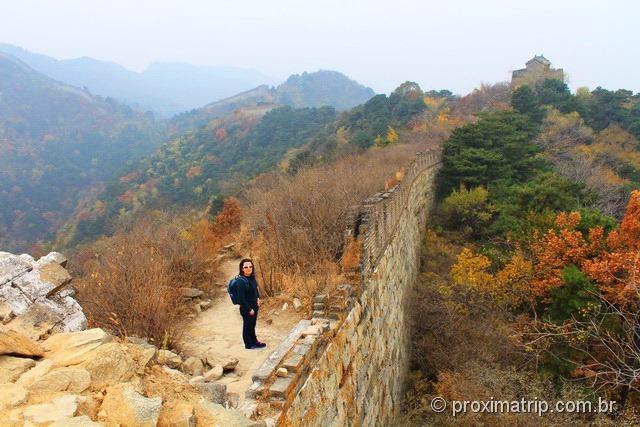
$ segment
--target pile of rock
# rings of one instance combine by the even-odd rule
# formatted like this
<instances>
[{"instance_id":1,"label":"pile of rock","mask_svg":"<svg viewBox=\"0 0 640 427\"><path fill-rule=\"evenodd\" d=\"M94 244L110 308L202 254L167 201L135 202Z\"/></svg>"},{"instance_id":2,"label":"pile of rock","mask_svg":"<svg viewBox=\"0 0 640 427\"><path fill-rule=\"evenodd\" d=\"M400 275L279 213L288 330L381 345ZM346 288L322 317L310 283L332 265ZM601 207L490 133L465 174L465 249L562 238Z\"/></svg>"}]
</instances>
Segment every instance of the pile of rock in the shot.
<instances>
[{"instance_id":1,"label":"pile of rock","mask_svg":"<svg viewBox=\"0 0 640 427\"><path fill-rule=\"evenodd\" d=\"M53 252L35 261L30 255L24 254L18 256L5 252L0 252L0 321L4 324L6 329L13 330L34 340L43 338L52 333L86 330L87 320L80 305L73 299L74 291L69 285L71 277L65 268L67 260L61 253Z\"/></svg>"},{"instance_id":2,"label":"pile of rock","mask_svg":"<svg viewBox=\"0 0 640 427\"><path fill-rule=\"evenodd\" d=\"M182 425L186 426L207 425L219 419L233 419L236 426L260 425L226 409L216 402L224 401L225 396L205 393L182 376L173 376L156 362L176 363L179 356L143 343L119 342L99 328L77 332L55 334L39 344L13 332L0 335L4 346L13 350L10 354L0 355L0 417L10 425L22 425L30 423L34 425ZM149 384L162 383L162 391L153 396ZM186 361L180 363L181 368L190 364ZM203 379L201 384L212 384Z\"/></svg>"},{"instance_id":3,"label":"pile of rock","mask_svg":"<svg viewBox=\"0 0 640 427\"><path fill-rule=\"evenodd\" d=\"M178 353L168 350L158 350L156 359L157 363L163 365L163 369L166 373L175 378L186 382L196 389L204 396L213 402L229 407L233 408L237 407L237 395L227 395L227 388L225 384L218 382L225 374L233 373L239 362L238 359L232 358L224 360L217 360L214 352L208 352L201 358L192 356L184 358Z\"/></svg>"},{"instance_id":4,"label":"pile of rock","mask_svg":"<svg viewBox=\"0 0 640 427\"><path fill-rule=\"evenodd\" d=\"M199 313L210 308L213 302L209 299L204 298L204 292L199 289L191 287L181 287L180 292L182 296L189 304L193 309L195 313Z\"/></svg>"},{"instance_id":5,"label":"pile of rock","mask_svg":"<svg viewBox=\"0 0 640 427\"><path fill-rule=\"evenodd\" d=\"M93 426L131 425L136 426L192 426L227 425L250 426L265 425L250 420L218 403L226 401L226 388L220 388L212 381L217 375L217 365L205 370L206 364L195 358L182 359L179 355L167 350L158 350L143 339L130 337L126 340L120 340L100 329L86 329L87 320L78 304L73 298L73 290L68 286L71 279L65 268L66 258L54 252L36 261L27 255L18 256L0 252L0 305L2 312L0 331L0 418L2 425ZM230 364L221 367L222 371L231 368Z\"/></svg>"}]
</instances>

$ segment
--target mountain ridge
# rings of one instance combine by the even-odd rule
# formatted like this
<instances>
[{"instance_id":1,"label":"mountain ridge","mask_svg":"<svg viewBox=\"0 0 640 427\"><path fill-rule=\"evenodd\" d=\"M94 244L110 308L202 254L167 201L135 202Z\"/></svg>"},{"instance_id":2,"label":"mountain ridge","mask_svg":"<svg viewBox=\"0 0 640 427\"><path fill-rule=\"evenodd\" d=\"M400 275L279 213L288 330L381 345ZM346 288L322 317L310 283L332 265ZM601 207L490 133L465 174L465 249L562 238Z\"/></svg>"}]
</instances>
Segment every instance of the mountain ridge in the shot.
<instances>
[{"instance_id":1,"label":"mountain ridge","mask_svg":"<svg viewBox=\"0 0 640 427\"><path fill-rule=\"evenodd\" d=\"M69 59L59 60L49 56L32 52L17 46L0 43L0 50L21 60L35 70L56 80L79 87L87 87L91 92L102 96L115 98L132 106L151 110L165 117L204 105L216 99L221 99L262 84L276 84L277 79L265 75L255 70L224 66L220 67L198 66L190 64L173 62L154 62L141 72L132 71L113 61L104 61L85 56ZM175 66L181 69L181 78L175 79Z\"/></svg>"}]
</instances>

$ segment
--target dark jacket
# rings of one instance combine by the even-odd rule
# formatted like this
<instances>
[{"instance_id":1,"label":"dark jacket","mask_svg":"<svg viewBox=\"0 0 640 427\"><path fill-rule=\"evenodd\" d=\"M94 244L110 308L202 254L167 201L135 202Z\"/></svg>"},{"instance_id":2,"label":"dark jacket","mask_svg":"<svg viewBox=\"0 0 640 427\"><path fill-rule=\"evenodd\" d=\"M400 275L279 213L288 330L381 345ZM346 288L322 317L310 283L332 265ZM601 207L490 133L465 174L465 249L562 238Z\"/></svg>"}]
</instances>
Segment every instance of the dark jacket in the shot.
<instances>
[{"instance_id":1,"label":"dark jacket","mask_svg":"<svg viewBox=\"0 0 640 427\"><path fill-rule=\"evenodd\" d=\"M243 310L248 311L252 309L257 310L258 306L257 301L260 296L259 294L257 280L252 276L248 277L244 276L239 276L239 285L237 291L237 297L238 303Z\"/></svg>"}]
</instances>

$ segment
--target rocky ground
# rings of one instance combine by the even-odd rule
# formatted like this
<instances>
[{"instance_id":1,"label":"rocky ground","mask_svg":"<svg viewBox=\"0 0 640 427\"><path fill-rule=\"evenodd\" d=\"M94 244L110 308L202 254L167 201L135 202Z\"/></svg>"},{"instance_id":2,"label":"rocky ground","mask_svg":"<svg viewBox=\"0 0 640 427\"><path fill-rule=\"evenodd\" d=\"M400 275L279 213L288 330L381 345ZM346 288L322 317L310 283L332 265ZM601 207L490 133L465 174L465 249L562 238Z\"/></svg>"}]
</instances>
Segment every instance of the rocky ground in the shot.
<instances>
[{"instance_id":1,"label":"rocky ground","mask_svg":"<svg viewBox=\"0 0 640 427\"><path fill-rule=\"evenodd\" d=\"M239 258L223 261L220 270L220 275L217 279L218 289L211 308L203 312L186 327L181 347L185 355L197 357L205 361L211 366L221 366L229 361L238 360L234 370L219 370L220 376L215 382L226 385L228 393L242 403L246 391L252 383L252 375L268 356L303 316L302 311L296 311L293 305L282 311L282 305L274 301L264 303L259 314L256 330L257 339L267 343L266 349L245 350L242 338L242 320L237 307L231 303L226 290L227 281L238 274Z\"/></svg>"},{"instance_id":2,"label":"rocky ground","mask_svg":"<svg viewBox=\"0 0 640 427\"><path fill-rule=\"evenodd\" d=\"M68 285L71 278L65 270L66 258L54 252L36 261L27 255L17 256L0 251L0 395L0 424L20 426L119 426L254 426L270 424L269 420L257 422L230 408L238 407L254 371L270 353L270 347L275 346L302 314L291 309L265 306L257 327L259 337L269 344L268 350L245 350L241 338L241 318L227 296L224 287L237 268L237 259L224 263L219 295L210 302L198 295L190 295L200 312L186 327L182 352L158 349L141 338L119 339L100 329L86 329L87 322Z\"/></svg>"}]
</instances>

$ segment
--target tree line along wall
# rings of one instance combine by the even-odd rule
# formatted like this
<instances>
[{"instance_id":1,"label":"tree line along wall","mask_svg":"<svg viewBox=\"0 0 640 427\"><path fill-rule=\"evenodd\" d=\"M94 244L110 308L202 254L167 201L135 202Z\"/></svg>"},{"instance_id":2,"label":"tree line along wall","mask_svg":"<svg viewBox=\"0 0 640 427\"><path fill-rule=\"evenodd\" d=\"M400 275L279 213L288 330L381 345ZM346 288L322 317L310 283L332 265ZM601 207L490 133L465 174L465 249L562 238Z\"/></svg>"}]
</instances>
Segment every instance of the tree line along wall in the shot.
<instances>
[{"instance_id":1,"label":"tree line along wall","mask_svg":"<svg viewBox=\"0 0 640 427\"><path fill-rule=\"evenodd\" d=\"M352 210L346 232L346 238L355 238L361 246L361 256L358 293L324 350L309 362L313 367L303 386L288 401L278 420L278 426L382 426L391 425L403 396L409 360L410 334L407 316L407 299L411 292L419 271L419 256L428 214L433 205L435 197L434 180L441 161L441 151L419 152L407 170L402 181L389 191L377 194Z\"/></svg>"}]
</instances>

